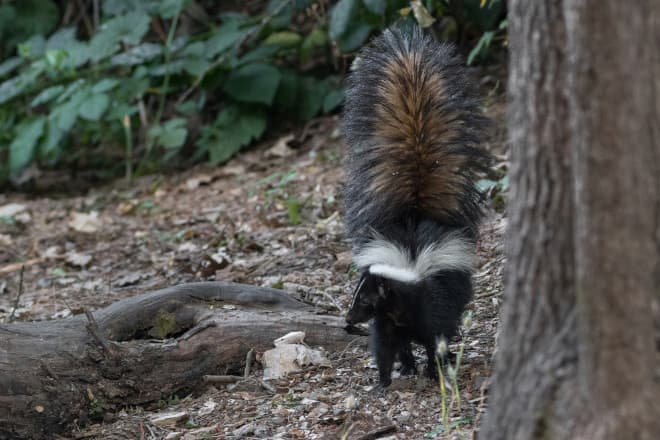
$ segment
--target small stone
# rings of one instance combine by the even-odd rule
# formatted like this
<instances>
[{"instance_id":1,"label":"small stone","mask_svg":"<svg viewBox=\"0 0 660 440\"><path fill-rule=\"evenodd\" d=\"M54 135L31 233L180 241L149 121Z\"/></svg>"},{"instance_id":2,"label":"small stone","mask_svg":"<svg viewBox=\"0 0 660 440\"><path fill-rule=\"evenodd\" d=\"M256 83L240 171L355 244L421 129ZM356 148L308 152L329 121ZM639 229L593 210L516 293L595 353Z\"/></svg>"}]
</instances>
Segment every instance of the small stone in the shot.
<instances>
[{"instance_id":1,"label":"small stone","mask_svg":"<svg viewBox=\"0 0 660 440\"><path fill-rule=\"evenodd\" d=\"M405 423L409 421L411 416L410 412L403 410L405 411L403 411L395 417L398 422L401 423Z\"/></svg>"},{"instance_id":2,"label":"small stone","mask_svg":"<svg viewBox=\"0 0 660 440\"><path fill-rule=\"evenodd\" d=\"M353 395L349 395L345 400L344 403L344 407L347 411L351 411L355 409L357 407L358 403L357 399Z\"/></svg>"},{"instance_id":3,"label":"small stone","mask_svg":"<svg viewBox=\"0 0 660 440\"><path fill-rule=\"evenodd\" d=\"M21 204L15 203L11 203L6 205L0 206L0 217L15 217L16 215L26 211L28 206Z\"/></svg>"},{"instance_id":4,"label":"small stone","mask_svg":"<svg viewBox=\"0 0 660 440\"><path fill-rule=\"evenodd\" d=\"M245 436L249 434L253 434L257 426L255 423L248 423L233 431L232 434L237 437L241 437Z\"/></svg>"},{"instance_id":5,"label":"small stone","mask_svg":"<svg viewBox=\"0 0 660 440\"><path fill-rule=\"evenodd\" d=\"M189 416L187 412L183 411L176 412L160 413L152 417L151 417L150 421L154 424L158 426L164 426L173 425L177 423L188 419Z\"/></svg>"},{"instance_id":6,"label":"small stone","mask_svg":"<svg viewBox=\"0 0 660 440\"><path fill-rule=\"evenodd\" d=\"M88 233L93 233L97 231L101 228L102 224L101 220L98 217L98 212L90 212L89 214L85 213L75 212L71 214L71 219L68 224L71 228L79 232Z\"/></svg>"}]
</instances>

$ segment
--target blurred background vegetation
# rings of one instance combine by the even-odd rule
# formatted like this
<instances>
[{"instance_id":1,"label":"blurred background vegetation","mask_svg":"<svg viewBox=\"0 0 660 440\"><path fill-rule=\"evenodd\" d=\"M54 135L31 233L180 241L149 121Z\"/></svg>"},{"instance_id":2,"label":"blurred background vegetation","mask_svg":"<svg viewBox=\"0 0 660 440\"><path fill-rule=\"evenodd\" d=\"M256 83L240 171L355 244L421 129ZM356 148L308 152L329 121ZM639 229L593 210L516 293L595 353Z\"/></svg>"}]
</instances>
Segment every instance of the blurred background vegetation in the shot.
<instances>
[{"instance_id":1,"label":"blurred background vegetation","mask_svg":"<svg viewBox=\"0 0 660 440\"><path fill-rule=\"evenodd\" d=\"M458 42L471 64L487 61L494 48L506 43L505 5L502 0L336 0L217 0L0 0L0 187L26 187L40 170L92 171L98 178L126 177L186 166L202 161L220 164L268 132L277 135L319 115L337 111L342 101L342 80L356 51L373 35L394 22L417 22L441 38Z\"/></svg>"}]
</instances>

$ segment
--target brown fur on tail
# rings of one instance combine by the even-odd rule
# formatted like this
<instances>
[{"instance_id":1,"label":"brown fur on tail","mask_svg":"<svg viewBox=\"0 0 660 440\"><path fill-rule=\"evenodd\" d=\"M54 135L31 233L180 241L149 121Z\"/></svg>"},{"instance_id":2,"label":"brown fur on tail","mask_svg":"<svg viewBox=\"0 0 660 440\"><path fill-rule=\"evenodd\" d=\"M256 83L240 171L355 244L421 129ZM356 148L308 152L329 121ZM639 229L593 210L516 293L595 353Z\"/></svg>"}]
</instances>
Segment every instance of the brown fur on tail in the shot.
<instances>
[{"instance_id":1,"label":"brown fur on tail","mask_svg":"<svg viewBox=\"0 0 660 440\"><path fill-rule=\"evenodd\" d=\"M349 233L361 235L368 229L380 230L393 221L411 216L453 226L475 227L481 215L479 192L475 185L477 174L487 168L490 157L480 146L483 129L488 123L479 110L479 104L466 80L463 66L451 45L435 42L416 28L410 33L398 30L388 30L362 51L349 78L344 111L344 129L351 151L347 162L346 213Z\"/></svg>"}]
</instances>

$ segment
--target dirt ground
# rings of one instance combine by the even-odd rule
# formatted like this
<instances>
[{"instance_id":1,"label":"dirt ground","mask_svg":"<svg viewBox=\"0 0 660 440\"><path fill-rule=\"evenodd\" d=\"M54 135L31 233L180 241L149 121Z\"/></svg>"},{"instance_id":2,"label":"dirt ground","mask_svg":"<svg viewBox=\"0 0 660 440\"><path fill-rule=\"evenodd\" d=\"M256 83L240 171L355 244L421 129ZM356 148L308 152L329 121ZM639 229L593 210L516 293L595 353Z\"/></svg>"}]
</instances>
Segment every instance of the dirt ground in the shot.
<instances>
[{"instance_id":1,"label":"dirt ground","mask_svg":"<svg viewBox=\"0 0 660 440\"><path fill-rule=\"evenodd\" d=\"M0 206L13 212L0 223L0 321L56 319L103 307L119 299L179 283L203 280L225 280L279 288L340 315L346 310L354 280L349 270L350 255L341 220L342 146L337 117L321 118L286 137L261 143L220 168L201 166L181 174L144 177L129 185L121 181L72 195L0 194ZM72 438L105 439L141 439L274 438L293 439L442 438L473 439L484 411L502 287L502 243L505 217L491 209L482 228L471 326L449 347L456 351L464 343L464 357L458 372L460 407L448 397L450 426L448 431L441 426L441 394L437 383L432 383L422 376L423 351L416 352L420 374L412 378L395 378L389 392L383 396L373 392L378 372L365 344L352 344L340 353L329 353L330 368L313 367L273 383L271 391L255 385L253 380L230 386L210 386L200 393L169 397L144 408L128 407L116 414L104 414L105 421L74 430ZM501 124L503 104L500 99L488 106L488 112ZM504 150L501 131L497 129L490 149L501 154ZM258 378L264 373L257 365L249 375ZM21 268L25 266L20 297ZM160 420L159 415L178 413Z\"/></svg>"}]
</instances>

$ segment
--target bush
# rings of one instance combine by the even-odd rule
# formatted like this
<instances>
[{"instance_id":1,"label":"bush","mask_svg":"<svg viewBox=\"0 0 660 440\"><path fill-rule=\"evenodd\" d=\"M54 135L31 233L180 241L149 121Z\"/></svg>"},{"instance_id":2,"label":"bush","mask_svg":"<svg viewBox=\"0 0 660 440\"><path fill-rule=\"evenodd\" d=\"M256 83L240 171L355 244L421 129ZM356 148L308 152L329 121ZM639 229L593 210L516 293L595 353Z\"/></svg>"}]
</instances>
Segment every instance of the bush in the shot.
<instances>
[{"instance_id":1,"label":"bush","mask_svg":"<svg viewBox=\"0 0 660 440\"><path fill-rule=\"evenodd\" d=\"M19 184L31 163L44 167L61 166L90 167L117 176L124 168L127 173L144 173L171 164L187 164L207 158L213 165L224 162L246 145L261 137L269 126L298 123L336 109L342 100L341 75L346 66L342 54L357 50L370 35L398 19L425 21L452 16L455 23L473 25L480 36L497 26L504 7L499 0L466 2L460 14L443 1L351 0L340 0L331 5L326 1L296 0L266 0L258 11L236 12L223 9L222 2L211 2L205 9L200 2L181 0L105 0L96 12L91 1L24 0L0 4L0 185L10 180ZM89 10L77 10L77 4L86 4Z\"/></svg>"}]
</instances>

